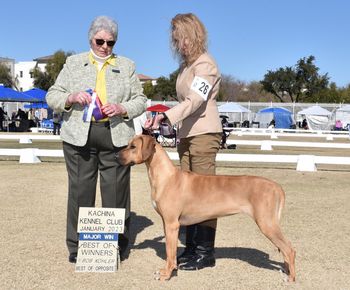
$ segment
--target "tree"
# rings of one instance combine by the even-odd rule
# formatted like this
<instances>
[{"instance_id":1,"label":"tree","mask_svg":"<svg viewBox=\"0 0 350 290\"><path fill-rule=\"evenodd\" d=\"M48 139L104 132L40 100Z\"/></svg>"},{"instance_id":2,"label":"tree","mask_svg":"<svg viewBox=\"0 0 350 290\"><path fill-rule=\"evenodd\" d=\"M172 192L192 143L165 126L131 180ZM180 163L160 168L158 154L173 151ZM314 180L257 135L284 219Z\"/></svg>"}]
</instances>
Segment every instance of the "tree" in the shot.
<instances>
[{"instance_id":1,"label":"tree","mask_svg":"<svg viewBox=\"0 0 350 290\"><path fill-rule=\"evenodd\" d=\"M65 53L64 51L60 50L58 51L57 51L47 63L45 71L41 71L38 67L34 69L33 74L34 72L34 82L33 82L35 87L40 88L44 90L48 90L55 82L58 76L58 75L62 69L67 57L73 54L74 53L70 52Z\"/></svg>"},{"instance_id":2,"label":"tree","mask_svg":"<svg viewBox=\"0 0 350 290\"><path fill-rule=\"evenodd\" d=\"M155 89L152 83L152 81L146 81L143 85L143 92L147 97L147 98L151 99L154 98L155 94Z\"/></svg>"},{"instance_id":3,"label":"tree","mask_svg":"<svg viewBox=\"0 0 350 290\"><path fill-rule=\"evenodd\" d=\"M292 67L287 67L285 68L280 68L275 71L269 71L265 74L264 79L260 82L262 86L265 91L270 93L276 97L280 102L286 102L288 97L293 101L295 95L296 85L296 74Z\"/></svg>"},{"instance_id":4,"label":"tree","mask_svg":"<svg viewBox=\"0 0 350 290\"><path fill-rule=\"evenodd\" d=\"M262 88L262 84L259 82L255 82L253 81L249 83L239 80L234 77L230 75L223 74L221 80L219 95L217 101L237 102L258 101L273 101L274 99L273 95L269 93L262 94L263 89Z\"/></svg>"},{"instance_id":5,"label":"tree","mask_svg":"<svg viewBox=\"0 0 350 290\"><path fill-rule=\"evenodd\" d=\"M261 83L256 81L251 81L253 82L248 83L244 89L240 98L238 101L242 102L246 101L257 102L268 102L275 101L275 98L271 93L265 92L263 90Z\"/></svg>"},{"instance_id":6,"label":"tree","mask_svg":"<svg viewBox=\"0 0 350 290\"><path fill-rule=\"evenodd\" d=\"M15 88L18 90L18 89L14 80L11 75L10 70L5 64L1 63L0 64L0 84L2 84L6 87Z\"/></svg>"},{"instance_id":7,"label":"tree","mask_svg":"<svg viewBox=\"0 0 350 290\"><path fill-rule=\"evenodd\" d=\"M295 67L290 67L280 68L275 71L269 71L265 74L264 79L260 82L262 85L264 90L273 94L276 98L282 102L289 100L293 102L311 101L321 92L327 88L329 80L328 74L322 75L318 75L319 68L314 65L315 57L310 55L309 57L300 59Z\"/></svg>"},{"instance_id":8,"label":"tree","mask_svg":"<svg viewBox=\"0 0 350 290\"><path fill-rule=\"evenodd\" d=\"M344 103L350 103L350 84L348 85L347 86L347 87L339 89L338 90L340 97L340 98L339 102Z\"/></svg>"},{"instance_id":9,"label":"tree","mask_svg":"<svg viewBox=\"0 0 350 290\"><path fill-rule=\"evenodd\" d=\"M314 65L315 57L310 55L308 58L304 58L299 60L297 64L296 73L296 80L298 92L296 102L298 102L300 98L304 95L306 100L310 101L320 92L328 87L329 79L328 74L322 75L318 75L319 68Z\"/></svg>"},{"instance_id":10,"label":"tree","mask_svg":"<svg viewBox=\"0 0 350 290\"><path fill-rule=\"evenodd\" d=\"M320 103L339 103L343 102L342 96L341 94L341 90L339 90L334 82L332 82L329 86L328 88L324 89L321 91L311 99L310 100L311 102Z\"/></svg>"},{"instance_id":11,"label":"tree","mask_svg":"<svg viewBox=\"0 0 350 290\"><path fill-rule=\"evenodd\" d=\"M176 80L179 73L179 70L175 71L169 75L169 78L163 77L163 76L157 79L157 84L155 87L155 98L156 98L167 101L167 100L178 101L177 97L176 88Z\"/></svg>"},{"instance_id":12,"label":"tree","mask_svg":"<svg viewBox=\"0 0 350 290\"><path fill-rule=\"evenodd\" d=\"M244 88L245 87L245 83L241 81L230 75L222 74L221 79L219 95L217 101L228 101L226 102L238 101L240 94Z\"/></svg>"}]
</instances>

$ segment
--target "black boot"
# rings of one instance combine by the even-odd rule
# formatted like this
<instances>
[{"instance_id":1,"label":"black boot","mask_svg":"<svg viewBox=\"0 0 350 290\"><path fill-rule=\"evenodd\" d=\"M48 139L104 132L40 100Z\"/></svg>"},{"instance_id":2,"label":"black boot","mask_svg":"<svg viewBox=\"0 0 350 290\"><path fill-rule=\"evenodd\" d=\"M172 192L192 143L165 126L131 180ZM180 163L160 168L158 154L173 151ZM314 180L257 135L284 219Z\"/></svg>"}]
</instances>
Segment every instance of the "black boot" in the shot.
<instances>
[{"instance_id":1,"label":"black boot","mask_svg":"<svg viewBox=\"0 0 350 290\"><path fill-rule=\"evenodd\" d=\"M186 236L185 249L182 254L177 257L177 265L179 265L185 263L186 263L194 257L195 253L195 249L194 238L196 227L195 225L189 225L191 226L186 226Z\"/></svg>"},{"instance_id":2,"label":"black boot","mask_svg":"<svg viewBox=\"0 0 350 290\"><path fill-rule=\"evenodd\" d=\"M199 270L208 267L215 267L214 247L214 243L215 239L216 229L211 227L198 224L196 227L196 233L195 240L196 246L195 253L194 257L187 262L188 263L183 263L179 265L179 270Z\"/></svg>"}]
</instances>

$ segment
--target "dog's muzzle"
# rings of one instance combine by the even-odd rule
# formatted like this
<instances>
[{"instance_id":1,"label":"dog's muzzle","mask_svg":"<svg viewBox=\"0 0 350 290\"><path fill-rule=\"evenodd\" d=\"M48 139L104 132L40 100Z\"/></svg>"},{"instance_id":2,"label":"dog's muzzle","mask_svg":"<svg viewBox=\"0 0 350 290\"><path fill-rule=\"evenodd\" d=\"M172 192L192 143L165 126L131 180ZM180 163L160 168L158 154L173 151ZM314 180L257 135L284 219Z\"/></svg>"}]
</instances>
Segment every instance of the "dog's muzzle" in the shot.
<instances>
[{"instance_id":1,"label":"dog's muzzle","mask_svg":"<svg viewBox=\"0 0 350 290\"><path fill-rule=\"evenodd\" d=\"M132 166L136 164L134 162L126 163L122 160L119 154L119 152L117 152L116 154L115 152L115 157L118 163L124 166Z\"/></svg>"}]
</instances>

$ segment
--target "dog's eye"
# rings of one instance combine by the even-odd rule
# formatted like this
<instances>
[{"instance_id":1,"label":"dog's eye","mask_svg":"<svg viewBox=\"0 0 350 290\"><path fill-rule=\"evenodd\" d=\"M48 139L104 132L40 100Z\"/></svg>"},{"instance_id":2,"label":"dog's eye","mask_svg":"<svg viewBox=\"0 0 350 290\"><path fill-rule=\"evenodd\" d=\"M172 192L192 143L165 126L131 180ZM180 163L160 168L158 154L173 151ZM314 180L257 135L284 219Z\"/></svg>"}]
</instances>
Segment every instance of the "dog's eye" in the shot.
<instances>
[{"instance_id":1,"label":"dog's eye","mask_svg":"<svg viewBox=\"0 0 350 290\"><path fill-rule=\"evenodd\" d=\"M130 144L130 149L135 149L136 147L136 146L132 144L131 146Z\"/></svg>"}]
</instances>

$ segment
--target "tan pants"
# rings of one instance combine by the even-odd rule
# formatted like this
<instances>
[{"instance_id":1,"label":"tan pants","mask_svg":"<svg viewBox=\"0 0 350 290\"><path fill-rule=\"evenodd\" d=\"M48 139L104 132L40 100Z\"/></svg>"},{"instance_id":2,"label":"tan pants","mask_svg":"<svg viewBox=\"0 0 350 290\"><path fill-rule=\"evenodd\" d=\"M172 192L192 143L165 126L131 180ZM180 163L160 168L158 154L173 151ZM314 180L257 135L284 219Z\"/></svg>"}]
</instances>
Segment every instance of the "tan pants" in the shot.
<instances>
[{"instance_id":1,"label":"tan pants","mask_svg":"<svg viewBox=\"0 0 350 290\"><path fill-rule=\"evenodd\" d=\"M179 154L181 169L186 171L190 171L201 174L206 174L215 175L216 171L216 165L215 161L217 153L220 147L221 137L221 133L211 133L185 138L181 138L177 148ZM215 218L214 220L206 221L200 224L202 225L209 226L216 229L217 220Z\"/></svg>"}]
</instances>

